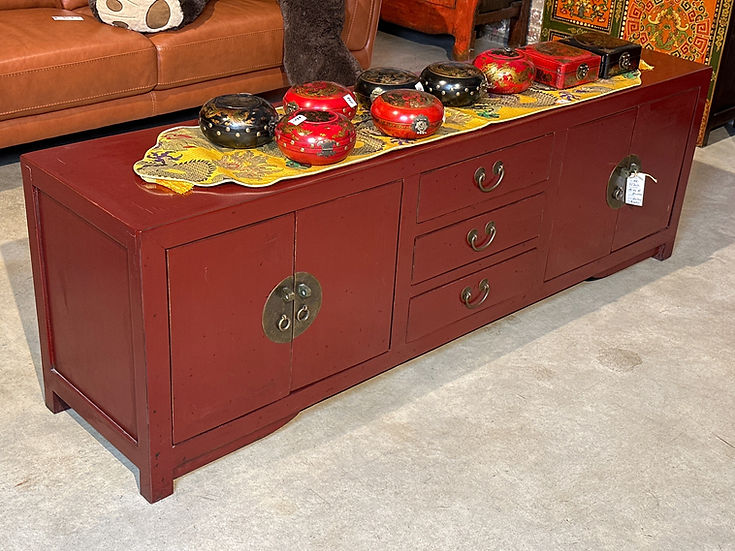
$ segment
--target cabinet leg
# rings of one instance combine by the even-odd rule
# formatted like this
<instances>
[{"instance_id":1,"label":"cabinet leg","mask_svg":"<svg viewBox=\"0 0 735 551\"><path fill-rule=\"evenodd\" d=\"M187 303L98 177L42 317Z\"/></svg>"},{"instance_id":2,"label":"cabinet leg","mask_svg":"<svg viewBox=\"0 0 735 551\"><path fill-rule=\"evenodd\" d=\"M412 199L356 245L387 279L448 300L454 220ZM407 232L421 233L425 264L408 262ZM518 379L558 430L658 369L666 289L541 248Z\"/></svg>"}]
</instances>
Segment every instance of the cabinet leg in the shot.
<instances>
[{"instance_id":1,"label":"cabinet leg","mask_svg":"<svg viewBox=\"0 0 735 551\"><path fill-rule=\"evenodd\" d=\"M59 413L65 410L69 409L70 406L64 402L60 397L50 390L45 390L45 403L48 409L54 414Z\"/></svg>"},{"instance_id":2,"label":"cabinet leg","mask_svg":"<svg viewBox=\"0 0 735 551\"><path fill-rule=\"evenodd\" d=\"M662 261L668 259L673 254L674 242L673 240L669 242L662 245L654 256L658 260Z\"/></svg>"},{"instance_id":3,"label":"cabinet leg","mask_svg":"<svg viewBox=\"0 0 735 551\"><path fill-rule=\"evenodd\" d=\"M140 493L149 503L154 503L173 494L173 474L171 471L167 472L159 468L140 468Z\"/></svg>"}]
</instances>

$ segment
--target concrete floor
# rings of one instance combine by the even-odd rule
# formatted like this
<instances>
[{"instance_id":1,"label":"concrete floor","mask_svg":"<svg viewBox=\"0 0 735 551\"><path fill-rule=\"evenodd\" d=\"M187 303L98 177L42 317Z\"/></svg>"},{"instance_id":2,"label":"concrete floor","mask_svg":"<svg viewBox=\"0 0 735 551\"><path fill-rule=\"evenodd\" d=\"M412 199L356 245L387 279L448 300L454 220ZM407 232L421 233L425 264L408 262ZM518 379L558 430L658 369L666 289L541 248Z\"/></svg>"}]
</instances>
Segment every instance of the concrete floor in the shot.
<instances>
[{"instance_id":1,"label":"concrete floor","mask_svg":"<svg viewBox=\"0 0 735 551\"><path fill-rule=\"evenodd\" d=\"M72 411L54 416L43 406L39 350L18 155L23 148L0 152L0 392L0 550L73 549L151 550L294 549L406 550L507 549L735 549L735 187L735 130L716 130L710 146L697 151L675 251L668 261L648 260L605 279L576 286L310 408L278 432L177 480L174 495L152 506L137 494L136 470ZM446 57L445 44L379 33L374 63L419 69L429 61Z\"/></svg>"}]
</instances>

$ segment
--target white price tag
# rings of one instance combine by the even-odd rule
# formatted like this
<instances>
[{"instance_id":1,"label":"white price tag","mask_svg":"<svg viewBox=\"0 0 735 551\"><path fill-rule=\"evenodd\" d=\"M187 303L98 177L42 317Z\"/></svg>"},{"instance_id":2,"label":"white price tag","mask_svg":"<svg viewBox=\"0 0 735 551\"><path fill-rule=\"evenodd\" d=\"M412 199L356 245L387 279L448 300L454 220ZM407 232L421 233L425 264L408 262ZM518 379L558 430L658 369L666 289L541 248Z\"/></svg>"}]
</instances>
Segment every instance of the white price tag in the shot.
<instances>
[{"instance_id":1,"label":"white price tag","mask_svg":"<svg viewBox=\"0 0 735 551\"><path fill-rule=\"evenodd\" d=\"M295 125L293 126L297 126L299 125L307 119L306 115L300 114L295 116L288 121L289 123Z\"/></svg>"},{"instance_id":2,"label":"white price tag","mask_svg":"<svg viewBox=\"0 0 735 551\"><path fill-rule=\"evenodd\" d=\"M56 21L83 21L84 19L83 17L79 16L52 16L52 19Z\"/></svg>"},{"instance_id":3,"label":"white price tag","mask_svg":"<svg viewBox=\"0 0 735 551\"><path fill-rule=\"evenodd\" d=\"M343 96L344 101L345 100L349 107L353 108L357 106L357 104L355 100L352 96L351 94L347 94Z\"/></svg>"},{"instance_id":4,"label":"white price tag","mask_svg":"<svg viewBox=\"0 0 735 551\"><path fill-rule=\"evenodd\" d=\"M424 91L424 88L421 82L417 82L415 85L415 89L419 91Z\"/></svg>"},{"instance_id":5,"label":"white price tag","mask_svg":"<svg viewBox=\"0 0 735 551\"><path fill-rule=\"evenodd\" d=\"M625 200L626 204L637 206L643 206L643 202L645 185L646 175L642 173L635 173L627 177L626 181Z\"/></svg>"}]
</instances>

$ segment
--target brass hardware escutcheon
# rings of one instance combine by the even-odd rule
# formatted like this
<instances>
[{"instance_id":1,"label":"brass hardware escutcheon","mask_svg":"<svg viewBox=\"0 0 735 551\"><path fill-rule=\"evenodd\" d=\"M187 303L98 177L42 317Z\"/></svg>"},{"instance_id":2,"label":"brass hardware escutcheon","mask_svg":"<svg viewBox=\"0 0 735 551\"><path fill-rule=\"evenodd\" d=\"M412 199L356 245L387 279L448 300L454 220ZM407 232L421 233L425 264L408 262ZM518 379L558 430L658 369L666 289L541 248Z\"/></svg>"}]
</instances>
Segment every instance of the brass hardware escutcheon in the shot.
<instances>
[{"instance_id":1,"label":"brass hardware escutcheon","mask_svg":"<svg viewBox=\"0 0 735 551\"><path fill-rule=\"evenodd\" d=\"M625 71L629 70L632 66L632 58L630 52L625 52L621 54L618 63L619 67Z\"/></svg>"},{"instance_id":2,"label":"brass hardware escutcheon","mask_svg":"<svg viewBox=\"0 0 735 551\"><path fill-rule=\"evenodd\" d=\"M265 335L272 341L278 343L285 343L292 341L293 329L293 325L292 321L294 312L294 304L295 294L293 290L294 284L294 280L293 276L288 276L274 287L267 299L264 306L262 316L262 325Z\"/></svg>"},{"instance_id":3,"label":"brass hardware escutcheon","mask_svg":"<svg viewBox=\"0 0 735 551\"><path fill-rule=\"evenodd\" d=\"M319 313L322 302L322 290L321 285L315 276L307 272L297 272L295 275L295 286L297 297L294 308L296 313L293 333L293 338L297 337L307 330L316 319Z\"/></svg>"},{"instance_id":4,"label":"brass hardware escutcheon","mask_svg":"<svg viewBox=\"0 0 735 551\"><path fill-rule=\"evenodd\" d=\"M469 309L474 309L483 304L488 297L490 292L490 285L488 279L484 277L480 282L478 286L479 290L483 293L482 297L474 303L471 302L472 298L472 291L471 287L465 287L462 291L460 297L464 305Z\"/></svg>"},{"instance_id":5,"label":"brass hardware escutcheon","mask_svg":"<svg viewBox=\"0 0 735 551\"><path fill-rule=\"evenodd\" d=\"M632 154L627 156L622 160L618 164L612 172L609 179L606 192L606 200L609 207L613 209L620 209L625 203L625 195L627 178L631 175L642 171L641 159L636 155Z\"/></svg>"},{"instance_id":6,"label":"brass hardware escutcheon","mask_svg":"<svg viewBox=\"0 0 735 551\"><path fill-rule=\"evenodd\" d=\"M578 80L582 80L588 76L589 70L590 69L588 64L582 63L578 68L576 74Z\"/></svg>"},{"instance_id":7,"label":"brass hardware escutcheon","mask_svg":"<svg viewBox=\"0 0 735 551\"><path fill-rule=\"evenodd\" d=\"M307 284L303 283L299 283L298 285L297 283L297 292L300 297L305 299L310 297L312 293L311 289Z\"/></svg>"},{"instance_id":8,"label":"brass hardware escutcheon","mask_svg":"<svg viewBox=\"0 0 735 551\"><path fill-rule=\"evenodd\" d=\"M501 183L504 177L505 171L504 164L500 159L493 164L492 173L498 177L495 183L489 187L485 187L486 171L484 167L479 167L474 174L474 180L480 190L487 193L496 189Z\"/></svg>"},{"instance_id":9,"label":"brass hardware escutcheon","mask_svg":"<svg viewBox=\"0 0 735 551\"><path fill-rule=\"evenodd\" d=\"M314 321L318 315L322 299L322 292L320 283L314 276L306 272L298 272L293 276L289 276L275 286L269 295L264 306L262 316L262 325L265 335L272 341L278 343L287 343L303 333Z\"/></svg>"},{"instance_id":10,"label":"brass hardware escutcheon","mask_svg":"<svg viewBox=\"0 0 735 551\"><path fill-rule=\"evenodd\" d=\"M473 229L469 231L466 238L467 242L474 251L480 252L486 249L494 240L497 234L496 227L494 221L489 221L484 228L485 233L488 237L484 244L479 246L477 244L479 233L477 229Z\"/></svg>"}]
</instances>

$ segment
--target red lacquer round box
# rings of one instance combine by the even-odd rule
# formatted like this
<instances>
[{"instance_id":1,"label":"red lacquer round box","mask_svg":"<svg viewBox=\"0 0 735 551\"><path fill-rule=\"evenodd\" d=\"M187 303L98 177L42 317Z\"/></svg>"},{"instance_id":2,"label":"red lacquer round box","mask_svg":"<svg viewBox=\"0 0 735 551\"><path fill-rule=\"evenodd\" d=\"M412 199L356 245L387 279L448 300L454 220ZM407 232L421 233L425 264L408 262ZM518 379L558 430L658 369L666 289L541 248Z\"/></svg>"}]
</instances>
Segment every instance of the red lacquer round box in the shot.
<instances>
[{"instance_id":1,"label":"red lacquer round box","mask_svg":"<svg viewBox=\"0 0 735 551\"><path fill-rule=\"evenodd\" d=\"M283 98L284 109L288 115L300 109L321 110L330 111L344 115L350 120L354 117L357 107L357 101L355 95L347 88L337 83L329 81L314 81L290 87Z\"/></svg>"},{"instance_id":2,"label":"red lacquer round box","mask_svg":"<svg viewBox=\"0 0 735 551\"><path fill-rule=\"evenodd\" d=\"M488 50L481 53L474 59L473 64L483 72L487 79L489 92L497 94L511 94L523 92L529 88L532 83L535 72L535 67L532 61L522 52L509 48Z\"/></svg>"},{"instance_id":3,"label":"red lacquer round box","mask_svg":"<svg viewBox=\"0 0 735 551\"><path fill-rule=\"evenodd\" d=\"M275 137L278 147L285 156L292 160L302 164L319 165L333 164L342 160L353 150L356 140L356 131L354 125L344 116L338 113L320 110L299 110L291 114L284 116L279 122L275 130Z\"/></svg>"},{"instance_id":4,"label":"red lacquer round box","mask_svg":"<svg viewBox=\"0 0 735 551\"><path fill-rule=\"evenodd\" d=\"M388 135L400 138L420 138L433 134L442 124L444 117L444 107L441 101L431 94L411 89L398 89L385 92L376 97L371 106L371 113L375 126Z\"/></svg>"}]
</instances>

